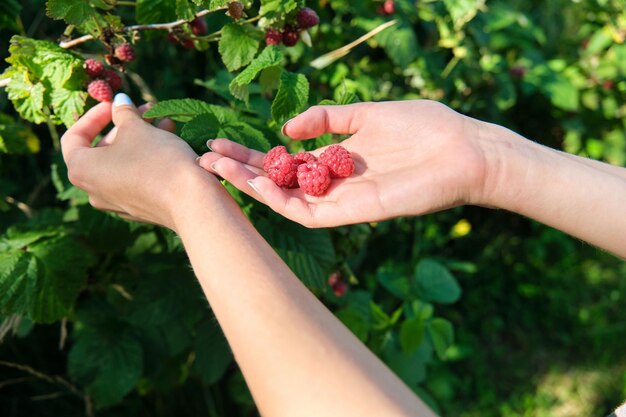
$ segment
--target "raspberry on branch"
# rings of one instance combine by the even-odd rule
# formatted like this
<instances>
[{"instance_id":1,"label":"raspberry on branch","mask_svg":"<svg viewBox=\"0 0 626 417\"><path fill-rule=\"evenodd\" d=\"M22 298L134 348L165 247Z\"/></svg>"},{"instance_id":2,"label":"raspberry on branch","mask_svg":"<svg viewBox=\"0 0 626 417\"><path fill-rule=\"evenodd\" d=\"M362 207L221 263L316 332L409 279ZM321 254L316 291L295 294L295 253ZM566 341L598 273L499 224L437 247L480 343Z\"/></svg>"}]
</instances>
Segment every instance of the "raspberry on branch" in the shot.
<instances>
[{"instance_id":1,"label":"raspberry on branch","mask_svg":"<svg viewBox=\"0 0 626 417\"><path fill-rule=\"evenodd\" d=\"M104 80L94 80L89 83L87 90L89 95L96 100L102 102L108 102L112 101L113 97L113 92L110 85Z\"/></svg>"},{"instance_id":2,"label":"raspberry on branch","mask_svg":"<svg viewBox=\"0 0 626 417\"><path fill-rule=\"evenodd\" d=\"M297 169L297 181L299 186L304 192L306 194L313 196L320 196L327 190L331 182L331 175L328 166L318 162L312 162L304 164L300 164Z\"/></svg>"},{"instance_id":3,"label":"raspberry on branch","mask_svg":"<svg viewBox=\"0 0 626 417\"><path fill-rule=\"evenodd\" d=\"M266 45L279 45L282 41L282 33L278 30L271 28L266 29L265 38Z\"/></svg>"},{"instance_id":4,"label":"raspberry on branch","mask_svg":"<svg viewBox=\"0 0 626 417\"><path fill-rule=\"evenodd\" d=\"M319 24L319 17L316 12L312 8L304 7L297 12L296 19L299 29L306 29L310 28Z\"/></svg>"},{"instance_id":5,"label":"raspberry on branch","mask_svg":"<svg viewBox=\"0 0 626 417\"><path fill-rule=\"evenodd\" d=\"M287 25L284 29L282 35L282 41L285 46L294 46L298 42L300 35L297 29L292 26Z\"/></svg>"},{"instance_id":6,"label":"raspberry on branch","mask_svg":"<svg viewBox=\"0 0 626 417\"><path fill-rule=\"evenodd\" d=\"M85 61L84 67L86 72L91 78L95 78L101 75L104 70L104 64L101 62L90 58L86 60Z\"/></svg>"},{"instance_id":7,"label":"raspberry on branch","mask_svg":"<svg viewBox=\"0 0 626 417\"><path fill-rule=\"evenodd\" d=\"M122 43L115 48L115 57L119 59L120 61L125 62L132 62L135 58L135 51L133 47L128 43Z\"/></svg>"},{"instance_id":8,"label":"raspberry on branch","mask_svg":"<svg viewBox=\"0 0 626 417\"><path fill-rule=\"evenodd\" d=\"M233 1L228 4L228 13L233 19L238 20L243 16L244 12L244 7L242 3L238 1Z\"/></svg>"},{"instance_id":9,"label":"raspberry on branch","mask_svg":"<svg viewBox=\"0 0 626 417\"><path fill-rule=\"evenodd\" d=\"M197 17L192 21L189 23L192 33L196 36L202 36L207 34L208 30L208 26L206 21L204 17Z\"/></svg>"},{"instance_id":10,"label":"raspberry on branch","mask_svg":"<svg viewBox=\"0 0 626 417\"><path fill-rule=\"evenodd\" d=\"M113 70L109 69L105 69L102 74L102 78L106 81L114 92L118 91L122 86L122 80L120 76Z\"/></svg>"},{"instance_id":11,"label":"raspberry on branch","mask_svg":"<svg viewBox=\"0 0 626 417\"><path fill-rule=\"evenodd\" d=\"M349 152L345 148L340 145L333 144L327 147L319 156L319 161L329 167L331 174L333 178L342 178L350 176L354 170L354 162Z\"/></svg>"}]
</instances>

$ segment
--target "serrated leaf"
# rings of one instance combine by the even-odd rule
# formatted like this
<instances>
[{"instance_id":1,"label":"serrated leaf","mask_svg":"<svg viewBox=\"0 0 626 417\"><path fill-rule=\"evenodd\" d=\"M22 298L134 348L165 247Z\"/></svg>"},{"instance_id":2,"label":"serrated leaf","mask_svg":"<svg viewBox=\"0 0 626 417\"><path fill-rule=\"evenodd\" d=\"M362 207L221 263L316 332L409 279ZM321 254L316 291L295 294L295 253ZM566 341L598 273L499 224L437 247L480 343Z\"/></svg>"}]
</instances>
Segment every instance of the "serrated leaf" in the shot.
<instances>
[{"instance_id":1,"label":"serrated leaf","mask_svg":"<svg viewBox=\"0 0 626 417\"><path fill-rule=\"evenodd\" d=\"M206 144L207 140L217 138L220 127L220 123L213 113L204 113L199 115L184 125L181 131L181 136L192 148L196 153L201 154L207 151Z\"/></svg>"},{"instance_id":2,"label":"serrated leaf","mask_svg":"<svg viewBox=\"0 0 626 417\"><path fill-rule=\"evenodd\" d=\"M272 116L279 124L298 114L308 105L309 87L308 81L304 75L284 71L281 75L279 88L271 107Z\"/></svg>"},{"instance_id":3,"label":"serrated leaf","mask_svg":"<svg viewBox=\"0 0 626 417\"><path fill-rule=\"evenodd\" d=\"M398 24L374 36L380 43L384 50L394 63L400 67L404 68L410 65L412 61L418 57L419 47L413 27L410 23L402 21Z\"/></svg>"},{"instance_id":4,"label":"serrated leaf","mask_svg":"<svg viewBox=\"0 0 626 417\"><path fill-rule=\"evenodd\" d=\"M0 113L0 153L17 154L35 153L39 152L40 144L39 140L32 130L18 121L7 115Z\"/></svg>"},{"instance_id":5,"label":"serrated leaf","mask_svg":"<svg viewBox=\"0 0 626 417\"><path fill-rule=\"evenodd\" d=\"M168 117L175 121L184 122L188 122L200 114L213 112L215 106L200 100L194 99L175 99L171 100L166 100L157 103L145 113L145 117L152 118L161 118Z\"/></svg>"},{"instance_id":6,"label":"serrated leaf","mask_svg":"<svg viewBox=\"0 0 626 417\"><path fill-rule=\"evenodd\" d=\"M84 288L86 281L85 269L93 262L93 256L87 252L71 237L62 235L52 236L32 241L22 247L10 249L0 254L0 311L4 314L19 314L24 315L37 322L50 323L60 319L72 311L74 302L80 291ZM10 240L16 240L20 245L24 243L25 236L19 234L3 238L5 247L15 245ZM33 236L31 232L26 235L29 241Z\"/></svg>"},{"instance_id":7,"label":"serrated leaf","mask_svg":"<svg viewBox=\"0 0 626 417\"><path fill-rule=\"evenodd\" d=\"M420 318L409 318L402 323L399 334L399 341L404 353L408 355L413 353L421 344L424 336L425 328L424 321Z\"/></svg>"},{"instance_id":8,"label":"serrated leaf","mask_svg":"<svg viewBox=\"0 0 626 417\"><path fill-rule=\"evenodd\" d=\"M435 261L427 259L423 259L416 266L414 283L418 294L423 300L448 304L456 302L461 297L461 289L455 278L451 274L446 267Z\"/></svg>"},{"instance_id":9,"label":"serrated leaf","mask_svg":"<svg viewBox=\"0 0 626 417\"><path fill-rule=\"evenodd\" d=\"M394 295L402 299L407 299L410 295L410 288L409 281L404 274L392 267L385 266L380 268L379 268L376 274L376 278L381 285Z\"/></svg>"},{"instance_id":10,"label":"serrated leaf","mask_svg":"<svg viewBox=\"0 0 626 417\"><path fill-rule=\"evenodd\" d=\"M219 44L219 52L226 67L230 71L234 71L250 63L253 59L258 49L260 43L259 38L259 32L253 26L235 23L231 23L223 27L222 34Z\"/></svg>"},{"instance_id":11,"label":"serrated leaf","mask_svg":"<svg viewBox=\"0 0 626 417\"><path fill-rule=\"evenodd\" d=\"M282 63L283 55L281 51L276 46L268 46L251 62L249 66L245 69L230 83L229 88L232 95L241 100L248 101L248 91L247 87L262 70L272 67L278 67Z\"/></svg>"},{"instance_id":12,"label":"serrated leaf","mask_svg":"<svg viewBox=\"0 0 626 417\"><path fill-rule=\"evenodd\" d=\"M88 94L84 91L73 91L63 88L53 90L51 100L52 107L56 116L58 116L65 126L70 127L75 123L84 112L84 109Z\"/></svg>"},{"instance_id":13,"label":"serrated leaf","mask_svg":"<svg viewBox=\"0 0 626 417\"><path fill-rule=\"evenodd\" d=\"M196 330L196 338L193 344L193 349L196 355L193 367L193 371L202 378L205 383L210 384L217 382L223 375L232 361L232 353L228 344L217 322L215 321L210 321L201 324Z\"/></svg>"},{"instance_id":14,"label":"serrated leaf","mask_svg":"<svg viewBox=\"0 0 626 417\"><path fill-rule=\"evenodd\" d=\"M270 220L262 219L255 224L259 231L273 247L294 273L299 278L308 286L312 288L321 289L325 285L326 275L335 261L335 253L330 236L327 230L321 229L309 229L288 220L272 216Z\"/></svg>"},{"instance_id":15,"label":"serrated leaf","mask_svg":"<svg viewBox=\"0 0 626 417\"><path fill-rule=\"evenodd\" d=\"M299 5L296 0L261 0L261 6L259 14L267 19L272 20L277 19L283 16L288 14L296 9Z\"/></svg>"},{"instance_id":16,"label":"serrated leaf","mask_svg":"<svg viewBox=\"0 0 626 417\"><path fill-rule=\"evenodd\" d=\"M446 353L448 349L454 342L454 329L452 325L448 320L440 318L434 318L427 326L430 337L436 352L440 359L444 360L446 357Z\"/></svg>"},{"instance_id":17,"label":"serrated leaf","mask_svg":"<svg viewBox=\"0 0 626 417\"><path fill-rule=\"evenodd\" d=\"M382 353L382 357L385 363L408 385L412 387L422 382L426 379L426 366L432 359L432 348L430 344L426 343L420 344L419 348L409 355L405 354L397 345L397 341L394 337L391 342L386 345Z\"/></svg>"},{"instance_id":18,"label":"serrated leaf","mask_svg":"<svg viewBox=\"0 0 626 417\"><path fill-rule=\"evenodd\" d=\"M50 18L60 20L65 20L66 23L76 25L80 25L85 21L93 17L97 12L88 1L82 0L47 0L46 13Z\"/></svg>"},{"instance_id":19,"label":"serrated leaf","mask_svg":"<svg viewBox=\"0 0 626 417\"><path fill-rule=\"evenodd\" d=\"M95 329L90 328L80 332L76 341L69 352L68 361L68 371L71 377L81 384L86 386L86 392L91 395L99 406L106 406L115 404L134 388L143 372L143 350L138 341L128 333L127 329L118 325L106 327L102 326Z\"/></svg>"}]
</instances>

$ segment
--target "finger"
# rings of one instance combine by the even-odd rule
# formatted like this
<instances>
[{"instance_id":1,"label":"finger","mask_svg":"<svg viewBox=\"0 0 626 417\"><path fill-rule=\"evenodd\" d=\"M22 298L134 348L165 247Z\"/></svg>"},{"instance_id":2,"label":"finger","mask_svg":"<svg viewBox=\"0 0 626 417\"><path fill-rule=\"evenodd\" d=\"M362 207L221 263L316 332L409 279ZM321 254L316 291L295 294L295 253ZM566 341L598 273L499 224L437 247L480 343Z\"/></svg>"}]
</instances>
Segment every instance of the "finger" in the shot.
<instances>
[{"instance_id":1,"label":"finger","mask_svg":"<svg viewBox=\"0 0 626 417\"><path fill-rule=\"evenodd\" d=\"M176 131L176 126L175 122L170 119L166 118L162 120L158 123L157 124L157 128L167 131L171 133L175 133Z\"/></svg>"},{"instance_id":2,"label":"finger","mask_svg":"<svg viewBox=\"0 0 626 417\"><path fill-rule=\"evenodd\" d=\"M115 136L117 133L117 127L113 127L96 145L96 147L102 147L111 145L114 141L115 140Z\"/></svg>"},{"instance_id":3,"label":"finger","mask_svg":"<svg viewBox=\"0 0 626 417\"><path fill-rule=\"evenodd\" d=\"M94 139L107 125L111 120L111 104L104 102L95 106L84 115L71 127L67 131L61 139L61 143L63 156L67 162L69 155L77 149L84 148L89 148Z\"/></svg>"},{"instance_id":4,"label":"finger","mask_svg":"<svg viewBox=\"0 0 626 417\"><path fill-rule=\"evenodd\" d=\"M264 153L246 147L242 145L227 139L215 139L207 142L207 147L217 153L251 166L262 167L263 165L263 161Z\"/></svg>"},{"instance_id":5,"label":"finger","mask_svg":"<svg viewBox=\"0 0 626 417\"><path fill-rule=\"evenodd\" d=\"M368 110L375 103L356 103L348 105L314 106L292 119L285 123L282 129L283 134L292 138L300 140L313 138L321 135L325 133L346 134L354 134L359 130L366 119Z\"/></svg>"},{"instance_id":6,"label":"finger","mask_svg":"<svg viewBox=\"0 0 626 417\"><path fill-rule=\"evenodd\" d=\"M128 95L119 92L114 99L112 111L112 115L113 123L118 127L124 124L131 122L143 121L139 112Z\"/></svg>"},{"instance_id":7,"label":"finger","mask_svg":"<svg viewBox=\"0 0 626 417\"><path fill-rule=\"evenodd\" d=\"M250 195L255 192L249 185L248 181L262 175L262 170L244 164L240 162L213 152L211 152L202 156L198 162L200 166L208 171L218 175L242 191Z\"/></svg>"}]
</instances>

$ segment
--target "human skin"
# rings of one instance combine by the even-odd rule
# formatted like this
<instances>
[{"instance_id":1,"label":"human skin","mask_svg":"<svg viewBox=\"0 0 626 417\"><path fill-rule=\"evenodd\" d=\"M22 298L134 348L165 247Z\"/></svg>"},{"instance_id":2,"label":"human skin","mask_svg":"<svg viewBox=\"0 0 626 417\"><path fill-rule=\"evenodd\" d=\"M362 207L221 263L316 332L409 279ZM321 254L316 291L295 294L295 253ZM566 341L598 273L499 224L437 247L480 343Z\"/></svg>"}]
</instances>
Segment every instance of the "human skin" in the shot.
<instances>
[{"instance_id":1,"label":"human skin","mask_svg":"<svg viewBox=\"0 0 626 417\"><path fill-rule=\"evenodd\" d=\"M254 228L217 179L197 164L197 156L185 142L165 130L154 127L142 120L135 108L123 103L112 108L107 102L95 106L67 131L61 142L70 180L88 193L92 204L99 209L113 211L126 218L163 225L173 230L181 237L196 275L242 371L261 414L270 417L317 416L435 416L428 407L345 327L299 280ZM93 140L111 120L111 112L116 129L97 147L90 147Z\"/></svg>"},{"instance_id":2,"label":"human skin","mask_svg":"<svg viewBox=\"0 0 626 417\"><path fill-rule=\"evenodd\" d=\"M297 140L309 139L325 133L347 134L352 135L341 144L353 154L355 161L355 172L350 178L334 180L326 195L319 197L308 196L298 189L281 189L262 173L262 154L225 139L217 139L210 142L211 152L203 155L198 163L207 170L218 174L244 192L264 203L284 216L309 227L327 227L429 213L460 205L469 204L504 209L532 218L626 259L626 169L557 151L531 141L505 128L466 117L437 102L419 100L399 102L363 103L341 106L315 106L289 121L283 128L283 134ZM311 153L319 155L323 148Z\"/></svg>"}]
</instances>

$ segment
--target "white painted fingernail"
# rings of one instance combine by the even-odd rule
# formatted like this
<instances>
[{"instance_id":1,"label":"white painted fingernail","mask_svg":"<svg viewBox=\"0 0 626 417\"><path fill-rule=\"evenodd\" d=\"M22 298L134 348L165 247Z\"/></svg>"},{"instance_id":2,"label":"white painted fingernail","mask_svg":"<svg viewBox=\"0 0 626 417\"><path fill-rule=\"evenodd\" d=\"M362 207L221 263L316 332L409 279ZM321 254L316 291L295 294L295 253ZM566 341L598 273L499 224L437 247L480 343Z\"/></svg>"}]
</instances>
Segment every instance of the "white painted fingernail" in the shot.
<instances>
[{"instance_id":1,"label":"white painted fingernail","mask_svg":"<svg viewBox=\"0 0 626 417\"><path fill-rule=\"evenodd\" d=\"M252 189L258 194L261 195L261 194L258 189L254 183L255 182L252 179L247 181L247 182Z\"/></svg>"},{"instance_id":2,"label":"white painted fingernail","mask_svg":"<svg viewBox=\"0 0 626 417\"><path fill-rule=\"evenodd\" d=\"M208 141L207 139L206 145L208 149L212 151L211 144L214 140L215 139L209 139Z\"/></svg>"},{"instance_id":3,"label":"white painted fingernail","mask_svg":"<svg viewBox=\"0 0 626 417\"><path fill-rule=\"evenodd\" d=\"M286 126L287 126L289 122L290 123L293 119L294 118L287 120L283 125L281 129L281 134L285 136L287 136L285 132Z\"/></svg>"},{"instance_id":4,"label":"white painted fingernail","mask_svg":"<svg viewBox=\"0 0 626 417\"><path fill-rule=\"evenodd\" d=\"M134 105L132 101L129 96L124 93L119 93L115 95L113 103L115 107L125 105Z\"/></svg>"}]
</instances>

